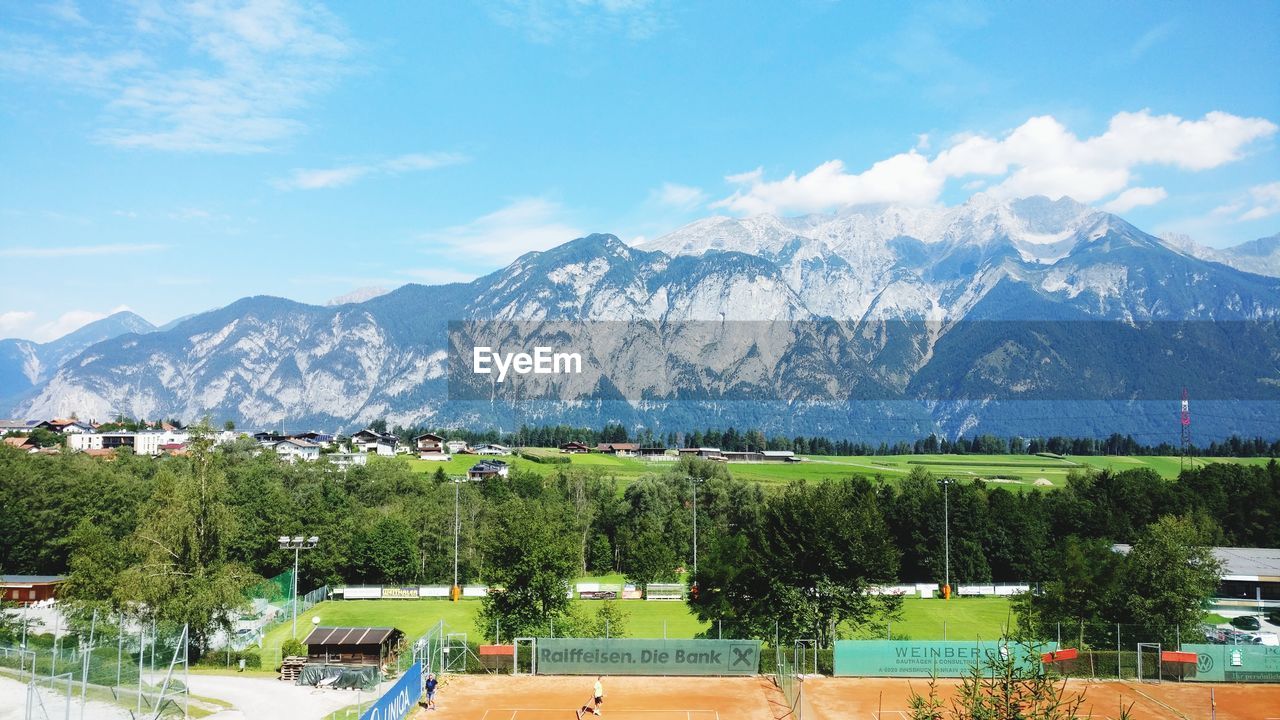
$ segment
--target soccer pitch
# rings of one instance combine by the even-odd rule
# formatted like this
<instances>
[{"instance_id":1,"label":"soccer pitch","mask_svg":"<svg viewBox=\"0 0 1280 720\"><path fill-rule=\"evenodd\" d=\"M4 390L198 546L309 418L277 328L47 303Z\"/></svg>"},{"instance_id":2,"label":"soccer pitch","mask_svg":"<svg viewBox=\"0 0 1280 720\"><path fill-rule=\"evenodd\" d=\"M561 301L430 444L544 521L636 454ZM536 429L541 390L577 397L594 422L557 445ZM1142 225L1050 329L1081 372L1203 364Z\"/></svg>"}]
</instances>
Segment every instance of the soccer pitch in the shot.
<instances>
[{"instance_id":1,"label":"soccer pitch","mask_svg":"<svg viewBox=\"0 0 1280 720\"><path fill-rule=\"evenodd\" d=\"M317 617L324 626L392 626L404 631L409 640L416 639L442 619L450 632L465 632L472 641L492 642L492 630L481 637L475 621L482 604L477 600L420 599L416 600L361 600L325 601L298 615L298 639L303 641L313 626L312 618ZM904 637L923 640L964 639L1000 637L1005 625L1011 621L1009 599L1001 597L931 599L905 598L901 617L888 628L877 626L863 628L859 636L883 638L891 628L894 638ZM715 633L715 623L700 623L684 602L629 600L620 602L627 615L625 637L662 638L691 638L708 629ZM281 645L292 636L292 623L286 622L270 630L264 639L262 654L265 669L278 658ZM574 600L589 611L599 606L599 601Z\"/></svg>"}]
</instances>

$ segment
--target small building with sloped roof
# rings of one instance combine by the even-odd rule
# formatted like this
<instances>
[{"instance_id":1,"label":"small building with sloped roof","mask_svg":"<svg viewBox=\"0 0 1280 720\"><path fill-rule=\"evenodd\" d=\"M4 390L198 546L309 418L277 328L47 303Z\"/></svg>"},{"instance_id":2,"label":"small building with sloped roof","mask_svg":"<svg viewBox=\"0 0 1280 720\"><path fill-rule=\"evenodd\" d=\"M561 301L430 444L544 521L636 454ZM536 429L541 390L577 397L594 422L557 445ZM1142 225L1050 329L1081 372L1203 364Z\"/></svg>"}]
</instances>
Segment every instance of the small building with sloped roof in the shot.
<instances>
[{"instance_id":1,"label":"small building with sloped roof","mask_svg":"<svg viewBox=\"0 0 1280 720\"><path fill-rule=\"evenodd\" d=\"M362 665L380 667L395 667L399 653L404 643L404 633L395 627L315 627L303 642L308 647L308 664L341 665Z\"/></svg>"}]
</instances>

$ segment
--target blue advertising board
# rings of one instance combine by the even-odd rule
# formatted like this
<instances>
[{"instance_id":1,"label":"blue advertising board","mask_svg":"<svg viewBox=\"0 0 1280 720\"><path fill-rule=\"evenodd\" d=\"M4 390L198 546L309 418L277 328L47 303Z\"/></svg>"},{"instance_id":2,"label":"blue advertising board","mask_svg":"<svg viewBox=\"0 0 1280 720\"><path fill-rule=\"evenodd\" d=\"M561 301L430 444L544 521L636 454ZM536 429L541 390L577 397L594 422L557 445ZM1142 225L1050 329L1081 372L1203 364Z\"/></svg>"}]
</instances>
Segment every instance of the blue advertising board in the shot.
<instances>
[{"instance_id":1,"label":"blue advertising board","mask_svg":"<svg viewBox=\"0 0 1280 720\"><path fill-rule=\"evenodd\" d=\"M413 664L390 689L362 714L360 720L401 720L414 708L422 693L423 686L421 662Z\"/></svg>"}]
</instances>

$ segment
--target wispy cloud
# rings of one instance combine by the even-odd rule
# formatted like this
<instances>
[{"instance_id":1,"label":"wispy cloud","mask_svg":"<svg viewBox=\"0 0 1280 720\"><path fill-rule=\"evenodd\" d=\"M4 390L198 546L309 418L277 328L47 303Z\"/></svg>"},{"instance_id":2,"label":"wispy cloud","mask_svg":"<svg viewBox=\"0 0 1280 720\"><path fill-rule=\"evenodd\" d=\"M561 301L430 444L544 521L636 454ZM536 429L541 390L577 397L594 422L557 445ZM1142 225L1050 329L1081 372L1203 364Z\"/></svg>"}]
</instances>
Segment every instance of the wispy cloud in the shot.
<instances>
[{"instance_id":1,"label":"wispy cloud","mask_svg":"<svg viewBox=\"0 0 1280 720\"><path fill-rule=\"evenodd\" d=\"M81 328L86 325L119 312L131 310L128 305L120 305L107 312L77 309L65 312L55 319L36 326L31 332L31 339L40 342L46 342L56 339Z\"/></svg>"},{"instance_id":2,"label":"wispy cloud","mask_svg":"<svg viewBox=\"0 0 1280 720\"><path fill-rule=\"evenodd\" d=\"M31 311L7 311L5 312L0 312L0 337L9 337L21 328L25 327L36 317L36 313Z\"/></svg>"},{"instance_id":3,"label":"wispy cloud","mask_svg":"<svg viewBox=\"0 0 1280 720\"><path fill-rule=\"evenodd\" d=\"M89 23L82 14L76 3L71 0L57 0L59 1L49 3L46 8L49 13L62 22L83 26Z\"/></svg>"},{"instance_id":4,"label":"wispy cloud","mask_svg":"<svg viewBox=\"0 0 1280 720\"><path fill-rule=\"evenodd\" d=\"M490 0L485 4L490 16L501 25L517 30L533 42L550 43L568 37L580 38L597 34L622 35L639 41L656 36L668 23L669 13L667 0Z\"/></svg>"},{"instance_id":5,"label":"wispy cloud","mask_svg":"<svg viewBox=\"0 0 1280 720\"><path fill-rule=\"evenodd\" d=\"M1147 110L1115 114L1104 133L1082 140L1052 116L1034 117L1000 137L972 134L953 137L947 147L931 157L915 149L886 158L861 171L851 173L839 159L827 161L808 173L768 181L761 169L725 177L738 190L712 205L740 213L818 212L852 204L886 202L929 204L936 202L949 181L980 176L996 183L986 190L999 198L1040 194L1055 198L1066 195L1086 203L1110 199L1115 208L1150 204L1163 199L1163 188L1130 188L1136 167L1165 166L1193 172L1211 169L1239 160L1252 142L1276 134L1277 124L1262 118L1247 118L1215 111L1196 121L1169 115L1155 116Z\"/></svg>"},{"instance_id":6,"label":"wispy cloud","mask_svg":"<svg viewBox=\"0 0 1280 720\"><path fill-rule=\"evenodd\" d=\"M706 193L700 188L668 182L650 193L650 200L660 205L681 210L691 210L705 203L707 199Z\"/></svg>"},{"instance_id":7,"label":"wispy cloud","mask_svg":"<svg viewBox=\"0 0 1280 720\"><path fill-rule=\"evenodd\" d=\"M1243 221L1260 220L1280 213L1280 182L1273 182L1249 188L1247 195L1225 204L1217 207L1212 211L1212 215L1220 217L1234 216L1236 220Z\"/></svg>"},{"instance_id":8,"label":"wispy cloud","mask_svg":"<svg viewBox=\"0 0 1280 720\"><path fill-rule=\"evenodd\" d=\"M103 113L96 139L116 146L187 152L243 153L265 151L306 129L299 112L340 77L354 46L340 22L322 6L290 0L249 0L245 2L211 1L179 4L141 3L130 5L131 16L116 27L80 29L59 34L56 38L9 35L0 36L0 73L53 82L103 99ZM54 7L73 25L79 9L65 3Z\"/></svg>"},{"instance_id":9,"label":"wispy cloud","mask_svg":"<svg viewBox=\"0 0 1280 720\"><path fill-rule=\"evenodd\" d=\"M1167 191L1162 187L1135 187L1124 191L1115 198L1102 206L1105 211L1116 213L1123 213L1137 207L1153 205L1162 201L1168 197Z\"/></svg>"},{"instance_id":10,"label":"wispy cloud","mask_svg":"<svg viewBox=\"0 0 1280 720\"><path fill-rule=\"evenodd\" d=\"M26 258L56 258L110 255L131 255L143 252L156 252L168 250L170 246L163 244L107 244L101 245L67 246L25 246L0 249L0 256Z\"/></svg>"},{"instance_id":11,"label":"wispy cloud","mask_svg":"<svg viewBox=\"0 0 1280 720\"><path fill-rule=\"evenodd\" d=\"M277 187L284 190L309 190L341 187L371 176L397 175L409 172L430 170L465 163L470 159L466 156L456 153L414 153L402 155L374 163L359 163L320 169L294 169L288 178L275 181Z\"/></svg>"},{"instance_id":12,"label":"wispy cloud","mask_svg":"<svg viewBox=\"0 0 1280 720\"><path fill-rule=\"evenodd\" d=\"M444 250L453 255L471 258L476 266L489 267L508 263L516 256L527 252L545 250L586 234L567 220L565 209L558 203L540 198L522 198L514 201L502 208L464 224L444 228L423 234L422 239L434 245L433 251Z\"/></svg>"},{"instance_id":13,"label":"wispy cloud","mask_svg":"<svg viewBox=\"0 0 1280 720\"><path fill-rule=\"evenodd\" d=\"M1130 56L1134 59L1142 58L1150 49L1159 44L1172 35L1176 25L1175 20L1166 20L1149 29L1136 39L1130 48Z\"/></svg>"}]
</instances>

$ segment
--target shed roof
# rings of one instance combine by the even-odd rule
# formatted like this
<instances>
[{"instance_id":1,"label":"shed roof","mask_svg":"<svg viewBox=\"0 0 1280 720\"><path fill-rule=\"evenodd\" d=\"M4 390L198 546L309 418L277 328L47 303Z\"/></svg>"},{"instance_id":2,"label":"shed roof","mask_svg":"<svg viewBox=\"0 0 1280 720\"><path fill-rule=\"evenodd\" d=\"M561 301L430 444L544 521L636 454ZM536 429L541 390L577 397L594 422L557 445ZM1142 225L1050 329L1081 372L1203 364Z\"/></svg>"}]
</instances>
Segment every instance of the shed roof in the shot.
<instances>
[{"instance_id":1,"label":"shed roof","mask_svg":"<svg viewBox=\"0 0 1280 720\"><path fill-rule=\"evenodd\" d=\"M0 575L0 585L5 585L9 586L16 585L57 584L66 581L65 576L40 575Z\"/></svg>"},{"instance_id":2,"label":"shed roof","mask_svg":"<svg viewBox=\"0 0 1280 720\"><path fill-rule=\"evenodd\" d=\"M309 645L366 645L381 644L395 635L403 635L402 631L392 627L316 627L307 637L303 644Z\"/></svg>"}]
</instances>

